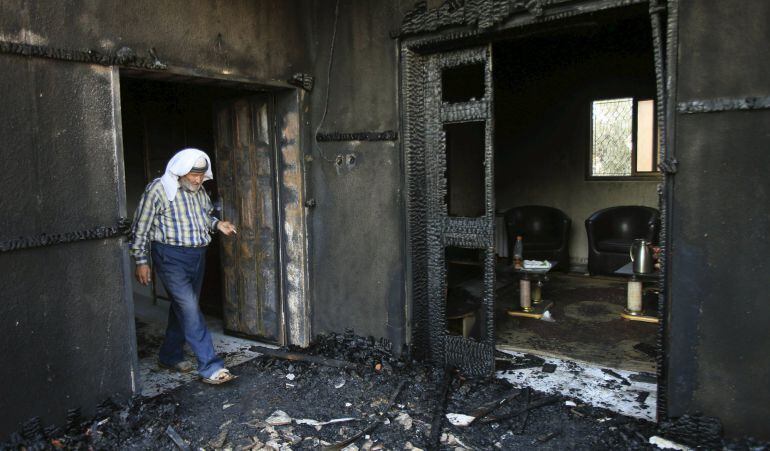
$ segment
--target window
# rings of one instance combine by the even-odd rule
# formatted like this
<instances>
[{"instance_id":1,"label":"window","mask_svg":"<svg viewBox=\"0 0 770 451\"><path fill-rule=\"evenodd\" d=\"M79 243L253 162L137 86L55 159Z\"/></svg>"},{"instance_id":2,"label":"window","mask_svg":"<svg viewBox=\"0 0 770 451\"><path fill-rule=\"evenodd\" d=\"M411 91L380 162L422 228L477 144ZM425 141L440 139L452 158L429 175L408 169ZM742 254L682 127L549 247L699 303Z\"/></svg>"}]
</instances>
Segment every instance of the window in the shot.
<instances>
[{"instance_id":1,"label":"window","mask_svg":"<svg viewBox=\"0 0 770 451\"><path fill-rule=\"evenodd\" d=\"M633 98L617 98L614 99L592 101L591 150L589 168L591 178L621 178L657 175L657 133L655 123L655 100L640 100Z\"/></svg>"}]
</instances>

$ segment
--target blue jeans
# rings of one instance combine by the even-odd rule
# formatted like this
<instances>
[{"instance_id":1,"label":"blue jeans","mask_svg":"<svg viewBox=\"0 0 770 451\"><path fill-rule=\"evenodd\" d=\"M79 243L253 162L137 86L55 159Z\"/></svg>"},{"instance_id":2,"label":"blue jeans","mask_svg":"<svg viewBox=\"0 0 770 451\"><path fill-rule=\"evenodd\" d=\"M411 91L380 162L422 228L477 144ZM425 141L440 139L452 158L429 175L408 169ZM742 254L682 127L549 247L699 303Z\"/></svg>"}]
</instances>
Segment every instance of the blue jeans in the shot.
<instances>
[{"instance_id":1,"label":"blue jeans","mask_svg":"<svg viewBox=\"0 0 770 451\"><path fill-rule=\"evenodd\" d=\"M224 367L223 361L216 355L210 335L198 303L204 275L206 247L195 248L174 246L152 242L152 258L156 274L163 284L171 299L168 321L165 338L160 350L159 357L160 362L166 365L174 365L184 360L183 349L185 341L189 344L197 359L198 373L204 377L209 378L218 370Z\"/></svg>"}]
</instances>

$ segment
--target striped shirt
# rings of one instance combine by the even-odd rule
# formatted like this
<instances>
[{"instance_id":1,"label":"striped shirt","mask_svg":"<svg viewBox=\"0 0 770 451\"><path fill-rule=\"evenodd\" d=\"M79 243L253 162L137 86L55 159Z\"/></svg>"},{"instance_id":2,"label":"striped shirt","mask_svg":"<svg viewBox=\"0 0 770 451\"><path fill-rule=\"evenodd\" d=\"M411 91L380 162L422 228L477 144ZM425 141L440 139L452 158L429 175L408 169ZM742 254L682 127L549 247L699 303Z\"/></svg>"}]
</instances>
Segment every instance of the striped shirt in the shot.
<instances>
[{"instance_id":1,"label":"striped shirt","mask_svg":"<svg viewBox=\"0 0 770 451\"><path fill-rule=\"evenodd\" d=\"M132 240L130 248L130 252L137 264L147 264L150 242L155 241L169 245L189 247L200 247L208 245L211 240L211 232L215 231L218 219L212 216L213 206L208 194L202 187L196 192L189 192L183 188L179 189L173 201L168 201L162 185L160 179L156 179L148 185L139 202L132 227Z\"/></svg>"}]
</instances>

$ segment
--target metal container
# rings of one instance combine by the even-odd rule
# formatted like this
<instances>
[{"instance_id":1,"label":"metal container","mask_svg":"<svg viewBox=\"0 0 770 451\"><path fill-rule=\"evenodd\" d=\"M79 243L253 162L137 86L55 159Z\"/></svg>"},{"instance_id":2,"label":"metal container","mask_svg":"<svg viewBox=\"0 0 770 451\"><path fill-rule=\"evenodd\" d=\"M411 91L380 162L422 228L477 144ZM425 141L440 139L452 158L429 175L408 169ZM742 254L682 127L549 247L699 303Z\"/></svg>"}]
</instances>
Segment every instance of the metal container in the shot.
<instances>
[{"instance_id":1,"label":"metal container","mask_svg":"<svg viewBox=\"0 0 770 451\"><path fill-rule=\"evenodd\" d=\"M633 272L637 274L644 274L653 272L653 260L652 243L644 239L635 239L632 244L629 251L631 260L633 263Z\"/></svg>"}]
</instances>

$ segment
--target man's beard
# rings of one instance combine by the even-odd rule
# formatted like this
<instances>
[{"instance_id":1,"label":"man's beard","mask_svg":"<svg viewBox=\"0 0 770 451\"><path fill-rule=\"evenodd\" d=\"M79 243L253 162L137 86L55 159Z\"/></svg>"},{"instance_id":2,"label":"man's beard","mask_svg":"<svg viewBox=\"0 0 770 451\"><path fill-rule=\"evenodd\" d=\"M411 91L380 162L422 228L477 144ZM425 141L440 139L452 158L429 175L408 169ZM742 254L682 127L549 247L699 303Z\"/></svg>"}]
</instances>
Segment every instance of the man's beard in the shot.
<instances>
[{"instance_id":1,"label":"man's beard","mask_svg":"<svg viewBox=\"0 0 770 451\"><path fill-rule=\"evenodd\" d=\"M203 184L194 185L190 182L184 179L180 178L179 182L182 188L189 192L193 193L198 191L202 185Z\"/></svg>"}]
</instances>

